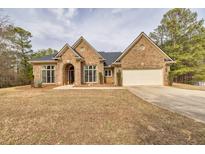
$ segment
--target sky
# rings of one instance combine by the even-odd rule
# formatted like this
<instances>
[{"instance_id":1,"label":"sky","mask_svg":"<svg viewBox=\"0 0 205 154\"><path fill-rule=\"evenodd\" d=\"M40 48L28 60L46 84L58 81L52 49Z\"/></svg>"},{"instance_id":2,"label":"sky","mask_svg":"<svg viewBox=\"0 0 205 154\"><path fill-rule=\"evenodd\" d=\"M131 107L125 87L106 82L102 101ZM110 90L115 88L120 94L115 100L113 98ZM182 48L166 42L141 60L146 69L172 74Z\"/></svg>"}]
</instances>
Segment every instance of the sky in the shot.
<instances>
[{"instance_id":1,"label":"sky","mask_svg":"<svg viewBox=\"0 0 205 154\"><path fill-rule=\"evenodd\" d=\"M53 49L59 50L63 47L65 43L72 45L81 35L89 42L99 51L112 52L116 52L123 51L142 31L148 34L154 30L159 24L163 16L169 9L67 9L19 9L1 9L1 14L8 15L11 23L12 23L16 26L19 26L31 32L33 37L32 38L32 43L34 52L40 49L54 48ZM205 19L205 9L191 9L198 13L198 19Z\"/></svg>"}]
</instances>

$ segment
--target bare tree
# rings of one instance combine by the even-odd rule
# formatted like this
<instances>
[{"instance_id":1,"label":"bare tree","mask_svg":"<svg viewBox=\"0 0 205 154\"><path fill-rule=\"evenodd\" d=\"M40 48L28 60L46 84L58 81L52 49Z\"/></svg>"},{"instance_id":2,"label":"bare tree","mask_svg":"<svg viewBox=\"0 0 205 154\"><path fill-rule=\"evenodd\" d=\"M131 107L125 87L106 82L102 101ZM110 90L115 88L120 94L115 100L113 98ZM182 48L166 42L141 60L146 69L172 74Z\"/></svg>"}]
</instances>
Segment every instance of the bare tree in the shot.
<instances>
[{"instance_id":1,"label":"bare tree","mask_svg":"<svg viewBox=\"0 0 205 154\"><path fill-rule=\"evenodd\" d=\"M17 70L16 61L17 57L15 51L15 46L13 42L14 33L12 32L13 26L9 23L9 19L8 16L1 16L0 14L0 87L5 87L15 85L17 84Z\"/></svg>"}]
</instances>

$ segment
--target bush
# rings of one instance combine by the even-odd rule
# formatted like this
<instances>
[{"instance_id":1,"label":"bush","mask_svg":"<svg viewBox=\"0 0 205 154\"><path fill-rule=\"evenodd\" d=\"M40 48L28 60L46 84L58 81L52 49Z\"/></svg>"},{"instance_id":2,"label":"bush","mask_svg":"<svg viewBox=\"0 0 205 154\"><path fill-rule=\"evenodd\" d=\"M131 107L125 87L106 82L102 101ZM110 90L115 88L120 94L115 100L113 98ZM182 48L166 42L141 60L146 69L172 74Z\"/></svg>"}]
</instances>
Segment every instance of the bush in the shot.
<instances>
[{"instance_id":1,"label":"bush","mask_svg":"<svg viewBox=\"0 0 205 154\"><path fill-rule=\"evenodd\" d=\"M118 70L117 75L117 84L118 86L122 86L122 79L121 72L122 71Z\"/></svg>"},{"instance_id":2,"label":"bush","mask_svg":"<svg viewBox=\"0 0 205 154\"><path fill-rule=\"evenodd\" d=\"M34 87L37 88L42 88L42 81L36 81L38 82L34 82Z\"/></svg>"},{"instance_id":3,"label":"bush","mask_svg":"<svg viewBox=\"0 0 205 154\"><path fill-rule=\"evenodd\" d=\"M103 77L102 72L99 72L99 78L100 84L103 84Z\"/></svg>"},{"instance_id":4,"label":"bush","mask_svg":"<svg viewBox=\"0 0 205 154\"><path fill-rule=\"evenodd\" d=\"M34 76L32 76L31 83L31 87L34 87Z\"/></svg>"},{"instance_id":5,"label":"bush","mask_svg":"<svg viewBox=\"0 0 205 154\"><path fill-rule=\"evenodd\" d=\"M169 72L168 77L168 85L171 86L172 86L173 82L174 76L172 72Z\"/></svg>"}]
</instances>

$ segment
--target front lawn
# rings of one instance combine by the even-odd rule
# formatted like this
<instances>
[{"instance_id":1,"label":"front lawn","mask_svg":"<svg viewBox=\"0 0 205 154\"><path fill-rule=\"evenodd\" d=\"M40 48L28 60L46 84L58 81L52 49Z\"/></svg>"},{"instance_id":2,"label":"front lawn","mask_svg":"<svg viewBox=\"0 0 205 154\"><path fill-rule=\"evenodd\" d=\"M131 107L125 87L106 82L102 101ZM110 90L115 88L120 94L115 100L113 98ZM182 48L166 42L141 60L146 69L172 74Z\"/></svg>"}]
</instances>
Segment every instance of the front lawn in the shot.
<instances>
[{"instance_id":1,"label":"front lawn","mask_svg":"<svg viewBox=\"0 0 205 154\"><path fill-rule=\"evenodd\" d=\"M205 144L205 125L203 124L177 114L161 109L146 102L137 97L125 89L121 90L56 90L48 89L12 88L7 90L1 89L0 92L0 144Z\"/></svg>"}]
</instances>

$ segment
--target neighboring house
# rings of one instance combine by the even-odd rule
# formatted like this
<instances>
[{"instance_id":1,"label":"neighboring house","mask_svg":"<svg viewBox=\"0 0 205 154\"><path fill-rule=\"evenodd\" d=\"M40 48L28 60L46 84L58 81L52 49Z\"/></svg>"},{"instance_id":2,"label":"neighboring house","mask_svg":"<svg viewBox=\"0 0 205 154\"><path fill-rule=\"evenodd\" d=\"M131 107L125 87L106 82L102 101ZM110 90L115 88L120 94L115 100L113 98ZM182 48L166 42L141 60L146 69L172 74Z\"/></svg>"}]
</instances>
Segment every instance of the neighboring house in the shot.
<instances>
[{"instance_id":1,"label":"neighboring house","mask_svg":"<svg viewBox=\"0 0 205 154\"><path fill-rule=\"evenodd\" d=\"M139 85L167 85L168 79L169 65L174 62L170 57L161 50L146 34L142 32L123 52L99 52L89 43L81 36L72 46L65 44L63 48L55 55L51 55L36 59L31 60L33 67L34 82L41 81L44 83L54 83L58 85L75 84L73 85L92 84L100 84L100 74L102 75L103 83L108 84L112 84L117 85L118 80L117 76L117 72L119 72L122 80L122 85L126 86Z\"/></svg>"}]
</instances>

